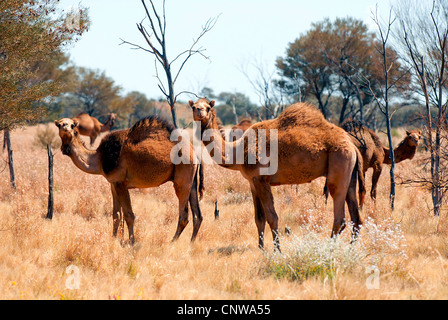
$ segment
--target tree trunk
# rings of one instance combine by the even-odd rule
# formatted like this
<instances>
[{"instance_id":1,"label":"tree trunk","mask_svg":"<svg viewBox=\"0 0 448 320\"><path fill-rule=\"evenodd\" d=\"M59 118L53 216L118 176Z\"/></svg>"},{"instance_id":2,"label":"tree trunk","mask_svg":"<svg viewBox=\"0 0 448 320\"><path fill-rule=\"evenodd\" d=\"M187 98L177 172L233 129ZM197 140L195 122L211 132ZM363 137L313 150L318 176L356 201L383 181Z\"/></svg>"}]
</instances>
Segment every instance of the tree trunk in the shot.
<instances>
[{"instance_id":1,"label":"tree trunk","mask_svg":"<svg viewBox=\"0 0 448 320\"><path fill-rule=\"evenodd\" d=\"M391 209L394 210L395 190L395 178L394 174L395 166L395 157L393 147L391 131L390 119L388 109L388 105L386 108L386 119L387 133L389 145L391 166L390 171L390 182L391 186L390 191L390 201Z\"/></svg>"},{"instance_id":2,"label":"tree trunk","mask_svg":"<svg viewBox=\"0 0 448 320\"><path fill-rule=\"evenodd\" d=\"M51 147L47 144L48 164L48 175L49 189L48 206L46 218L51 220L53 216L54 207L53 190L53 156Z\"/></svg>"},{"instance_id":3,"label":"tree trunk","mask_svg":"<svg viewBox=\"0 0 448 320\"><path fill-rule=\"evenodd\" d=\"M173 122L174 125L177 130L178 126L177 121L177 116L175 108L175 103L174 88L172 76L171 71L169 64L167 64L166 68L165 66L165 71L167 78L169 92L168 95L168 101L170 106ZM168 61L166 57L166 55L164 55L164 61Z\"/></svg>"},{"instance_id":4,"label":"tree trunk","mask_svg":"<svg viewBox=\"0 0 448 320\"><path fill-rule=\"evenodd\" d=\"M13 151L11 143L10 134L9 130L5 129L4 132L4 140L6 144L8 155L8 160L10 175L10 179L11 185L14 190L16 190L16 185L14 168L13 157Z\"/></svg>"}]
</instances>

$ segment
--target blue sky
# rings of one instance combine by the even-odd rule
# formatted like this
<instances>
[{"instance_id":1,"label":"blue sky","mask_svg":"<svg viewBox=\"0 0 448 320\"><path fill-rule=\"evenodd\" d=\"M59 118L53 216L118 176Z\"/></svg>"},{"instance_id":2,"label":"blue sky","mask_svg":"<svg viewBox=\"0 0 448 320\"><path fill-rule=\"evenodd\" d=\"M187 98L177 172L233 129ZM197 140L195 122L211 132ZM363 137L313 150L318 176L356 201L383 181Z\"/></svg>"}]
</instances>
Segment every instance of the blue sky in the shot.
<instances>
[{"instance_id":1,"label":"blue sky","mask_svg":"<svg viewBox=\"0 0 448 320\"><path fill-rule=\"evenodd\" d=\"M201 0L166 0L168 54L170 59L191 46L193 40L200 32L202 27L209 18L219 17L215 27L201 39L199 46L206 49L205 55L210 56L210 61L196 54L183 69L175 88L176 92L185 91L198 92L202 87L206 86L214 89L215 93L226 91L233 92L242 92L249 96L253 102L259 102L256 94L241 69L245 68L251 77L255 77L254 63L263 64L268 71L275 72L275 59L284 55L287 45L309 29L312 23L328 18L353 16L364 21L375 31L371 18L371 11L377 4L380 16L387 18L391 4L397 0ZM61 0L59 8L66 10L81 5L89 8L91 27L81 40L69 48L71 59L76 65L102 70L123 88L123 94L135 90L145 93L149 98L158 98L162 96L157 86L153 56L143 51L132 50L130 46L120 44L120 38L143 45L144 41L136 26L145 16L141 0ZM178 98L187 101L190 96L184 95ZM162 0L155 0L156 5L161 4ZM175 71L180 65L173 65Z\"/></svg>"}]
</instances>

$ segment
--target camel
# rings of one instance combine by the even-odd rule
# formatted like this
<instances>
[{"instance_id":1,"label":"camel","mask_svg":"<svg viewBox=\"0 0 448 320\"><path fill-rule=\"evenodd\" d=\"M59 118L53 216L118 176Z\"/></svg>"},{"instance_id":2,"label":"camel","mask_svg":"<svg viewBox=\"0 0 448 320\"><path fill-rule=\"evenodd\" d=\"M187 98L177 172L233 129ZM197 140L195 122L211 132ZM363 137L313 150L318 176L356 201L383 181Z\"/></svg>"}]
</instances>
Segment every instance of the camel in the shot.
<instances>
[{"instance_id":1,"label":"camel","mask_svg":"<svg viewBox=\"0 0 448 320\"><path fill-rule=\"evenodd\" d=\"M228 169L239 171L249 183L255 210L255 220L258 231L259 246L262 250L264 246L264 233L266 221L269 225L272 233L275 249L280 251L280 244L278 236L278 216L275 209L271 186L308 183L321 176L327 176L330 193L334 201L334 220L331 236L337 236L345 227L345 202L347 202L353 225L353 236L356 237L362 223L359 213L356 192L357 177L359 182L359 193L363 193L364 183L362 172L362 157L346 132L342 129L326 121L321 113L313 105L306 103L297 103L284 110L278 118L259 122L251 126L244 134L242 138L232 142L225 141L219 131L216 114L214 109L215 101L202 98L194 102L190 100L189 104L192 109L194 121L201 123L201 135L203 142L207 149L210 143L215 143L209 155L220 165ZM270 138L273 133L268 129L276 129L278 138L278 164L276 172L269 175L260 173L262 169L272 164L262 164L258 159L254 165L248 162L250 153L256 146L246 144L252 132L260 133L262 129L267 129L266 145L271 146ZM244 149L244 163L225 163L226 151L235 154L242 145ZM224 161L216 161L215 152ZM212 135L204 140L204 133ZM271 153L268 147L266 153Z\"/></svg>"},{"instance_id":2,"label":"camel","mask_svg":"<svg viewBox=\"0 0 448 320\"><path fill-rule=\"evenodd\" d=\"M239 139L247 129L251 127L252 123L250 119L244 119L239 122L239 123L232 127L232 131L234 132L233 139L233 141L235 141ZM242 131L239 131L240 130Z\"/></svg>"},{"instance_id":3,"label":"camel","mask_svg":"<svg viewBox=\"0 0 448 320\"><path fill-rule=\"evenodd\" d=\"M361 152L363 159L363 172L364 178L366 172L369 168L373 168L372 183L372 188L370 194L371 197L375 202L377 193L377 184L382 171L382 164L391 164L390 155L390 149L384 146L381 142L379 138L375 133L360 122L352 119L347 119L342 125L341 127L350 134L352 140L355 145ZM421 130L413 130L411 131L406 131L406 136L394 150L394 162L398 163L407 159L413 159L417 149L421 135ZM325 194L328 198L328 192L325 188Z\"/></svg>"},{"instance_id":4,"label":"camel","mask_svg":"<svg viewBox=\"0 0 448 320\"><path fill-rule=\"evenodd\" d=\"M149 116L139 121L129 129L114 131L105 136L96 150L88 150L80 137L78 120L65 118L54 122L59 129L59 135L62 141L61 151L65 155L69 156L75 165L81 170L87 173L104 176L110 184L113 201L113 236L116 237L121 218L120 211L122 212L128 228L130 244L135 243L133 229L135 216L131 204L129 189L157 187L169 181L173 182L174 190L179 202L179 218L176 232L172 241L178 239L188 222L188 203L193 213L193 232L191 241L195 240L202 221L202 214L199 206L198 193L201 198L204 190L202 174L199 174L199 183L197 177L197 173L201 167L191 161L187 164L173 165L169 154L175 142L170 141L170 136L174 128L171 124L155 116ZM191 159L195 153L191 153Z\"/></svg>"},{"instance_id":5,"label":"camel","mask_svg":"<svg viewBox=\"0 0 448 320\"><path fill-rule=\"evenodd\" d=\"M117 115L114 113L110 113L107 115L107 119L104 124L100 123L97 118L93 117L86 113L82 112L77 115L74 119L79 123L78 128L80 134L86 136L90 137L90 146L94 146L93 145L96 139L100 133L110 131L113 126L114 126Z\"/></svg>"}]
</instances>

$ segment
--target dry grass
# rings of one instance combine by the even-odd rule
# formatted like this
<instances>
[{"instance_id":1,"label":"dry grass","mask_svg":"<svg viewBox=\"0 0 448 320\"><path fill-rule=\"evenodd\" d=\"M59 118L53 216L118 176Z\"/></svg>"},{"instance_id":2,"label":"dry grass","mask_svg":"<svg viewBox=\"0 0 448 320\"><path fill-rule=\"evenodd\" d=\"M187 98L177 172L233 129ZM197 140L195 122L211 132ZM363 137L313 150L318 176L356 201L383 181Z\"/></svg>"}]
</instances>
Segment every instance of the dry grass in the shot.
<instances>
[{"instance_id":1,"label":"dry grass","mask_svg":"<svg viewBox=\"0 0 448 320\"><path fill-rule=\"evenodd\" d=\"M46 151L35 144L36 126L12 134L18 188L14 193L9 186L9 175L6 169L0 173L0 280L0 299L328 299L448 299L448 221L445 210L440 218L433 217L430 209L430 195L424 190L402 186L397 187L396 209L392 214L388 208L389 173L386 167L380 180L376 205L368 198L363 214L365 224L357 244L350 246L350 230L346 230L336 242L329 239L332 222L332 202L326 205L322 194L323 178L302 186L283 186L274 188L276 205L280 220L280 229L290 228L292 235L281 234L282 255L274 253L269 231L266 237L266 253L257 248L257 234L253 216L253 206L247 182L237 173L215 166L206 166L206 194L201 204L204 220L196 242L190 243L192 227L190 222L178 242L170 243L177 224L177 201L170 183L156 189L133 190L131 194L136 216L136 246L121 246L119 239L112 238L111 199L109 186L103 177L88 175L80 171L58 150L55 155L55 212L53 221L45 220L47 201L47 166ZM66 284L73 274L67 273L67 267L72 265L78 267L80 278L79 289L69 289ZM370 289L366 284L372 274L365 271L374 264L379 270L379 289ZM414 161L397 164L397 171L402 175L411 175L416 166ZM213 215L215 197L219 201L220 219L215 221ZM366 187L370 191L370 173Z\"/></svg>"}]
</instances>

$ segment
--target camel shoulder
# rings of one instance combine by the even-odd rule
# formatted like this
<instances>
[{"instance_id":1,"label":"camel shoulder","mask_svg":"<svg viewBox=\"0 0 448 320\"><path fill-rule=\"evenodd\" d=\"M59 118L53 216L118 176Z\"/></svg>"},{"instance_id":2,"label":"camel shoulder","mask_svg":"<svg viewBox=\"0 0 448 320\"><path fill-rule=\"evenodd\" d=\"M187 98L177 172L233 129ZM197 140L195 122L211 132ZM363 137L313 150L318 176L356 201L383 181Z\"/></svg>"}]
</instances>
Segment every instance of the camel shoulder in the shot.
<instances>
[{"instance_id":1,"label":"camel shoulder","mask_svg":"<svg viewBox=\"0 0 448 320\"><path fill-rule=\"evenodd\" d=\"M97 150L99 152L100 152L103 171L107 174L114 170L118 165L120 156L127 134L128 130L118 130L110 133L105 136L102 140Z\"/></svg>"}]
</instances>

